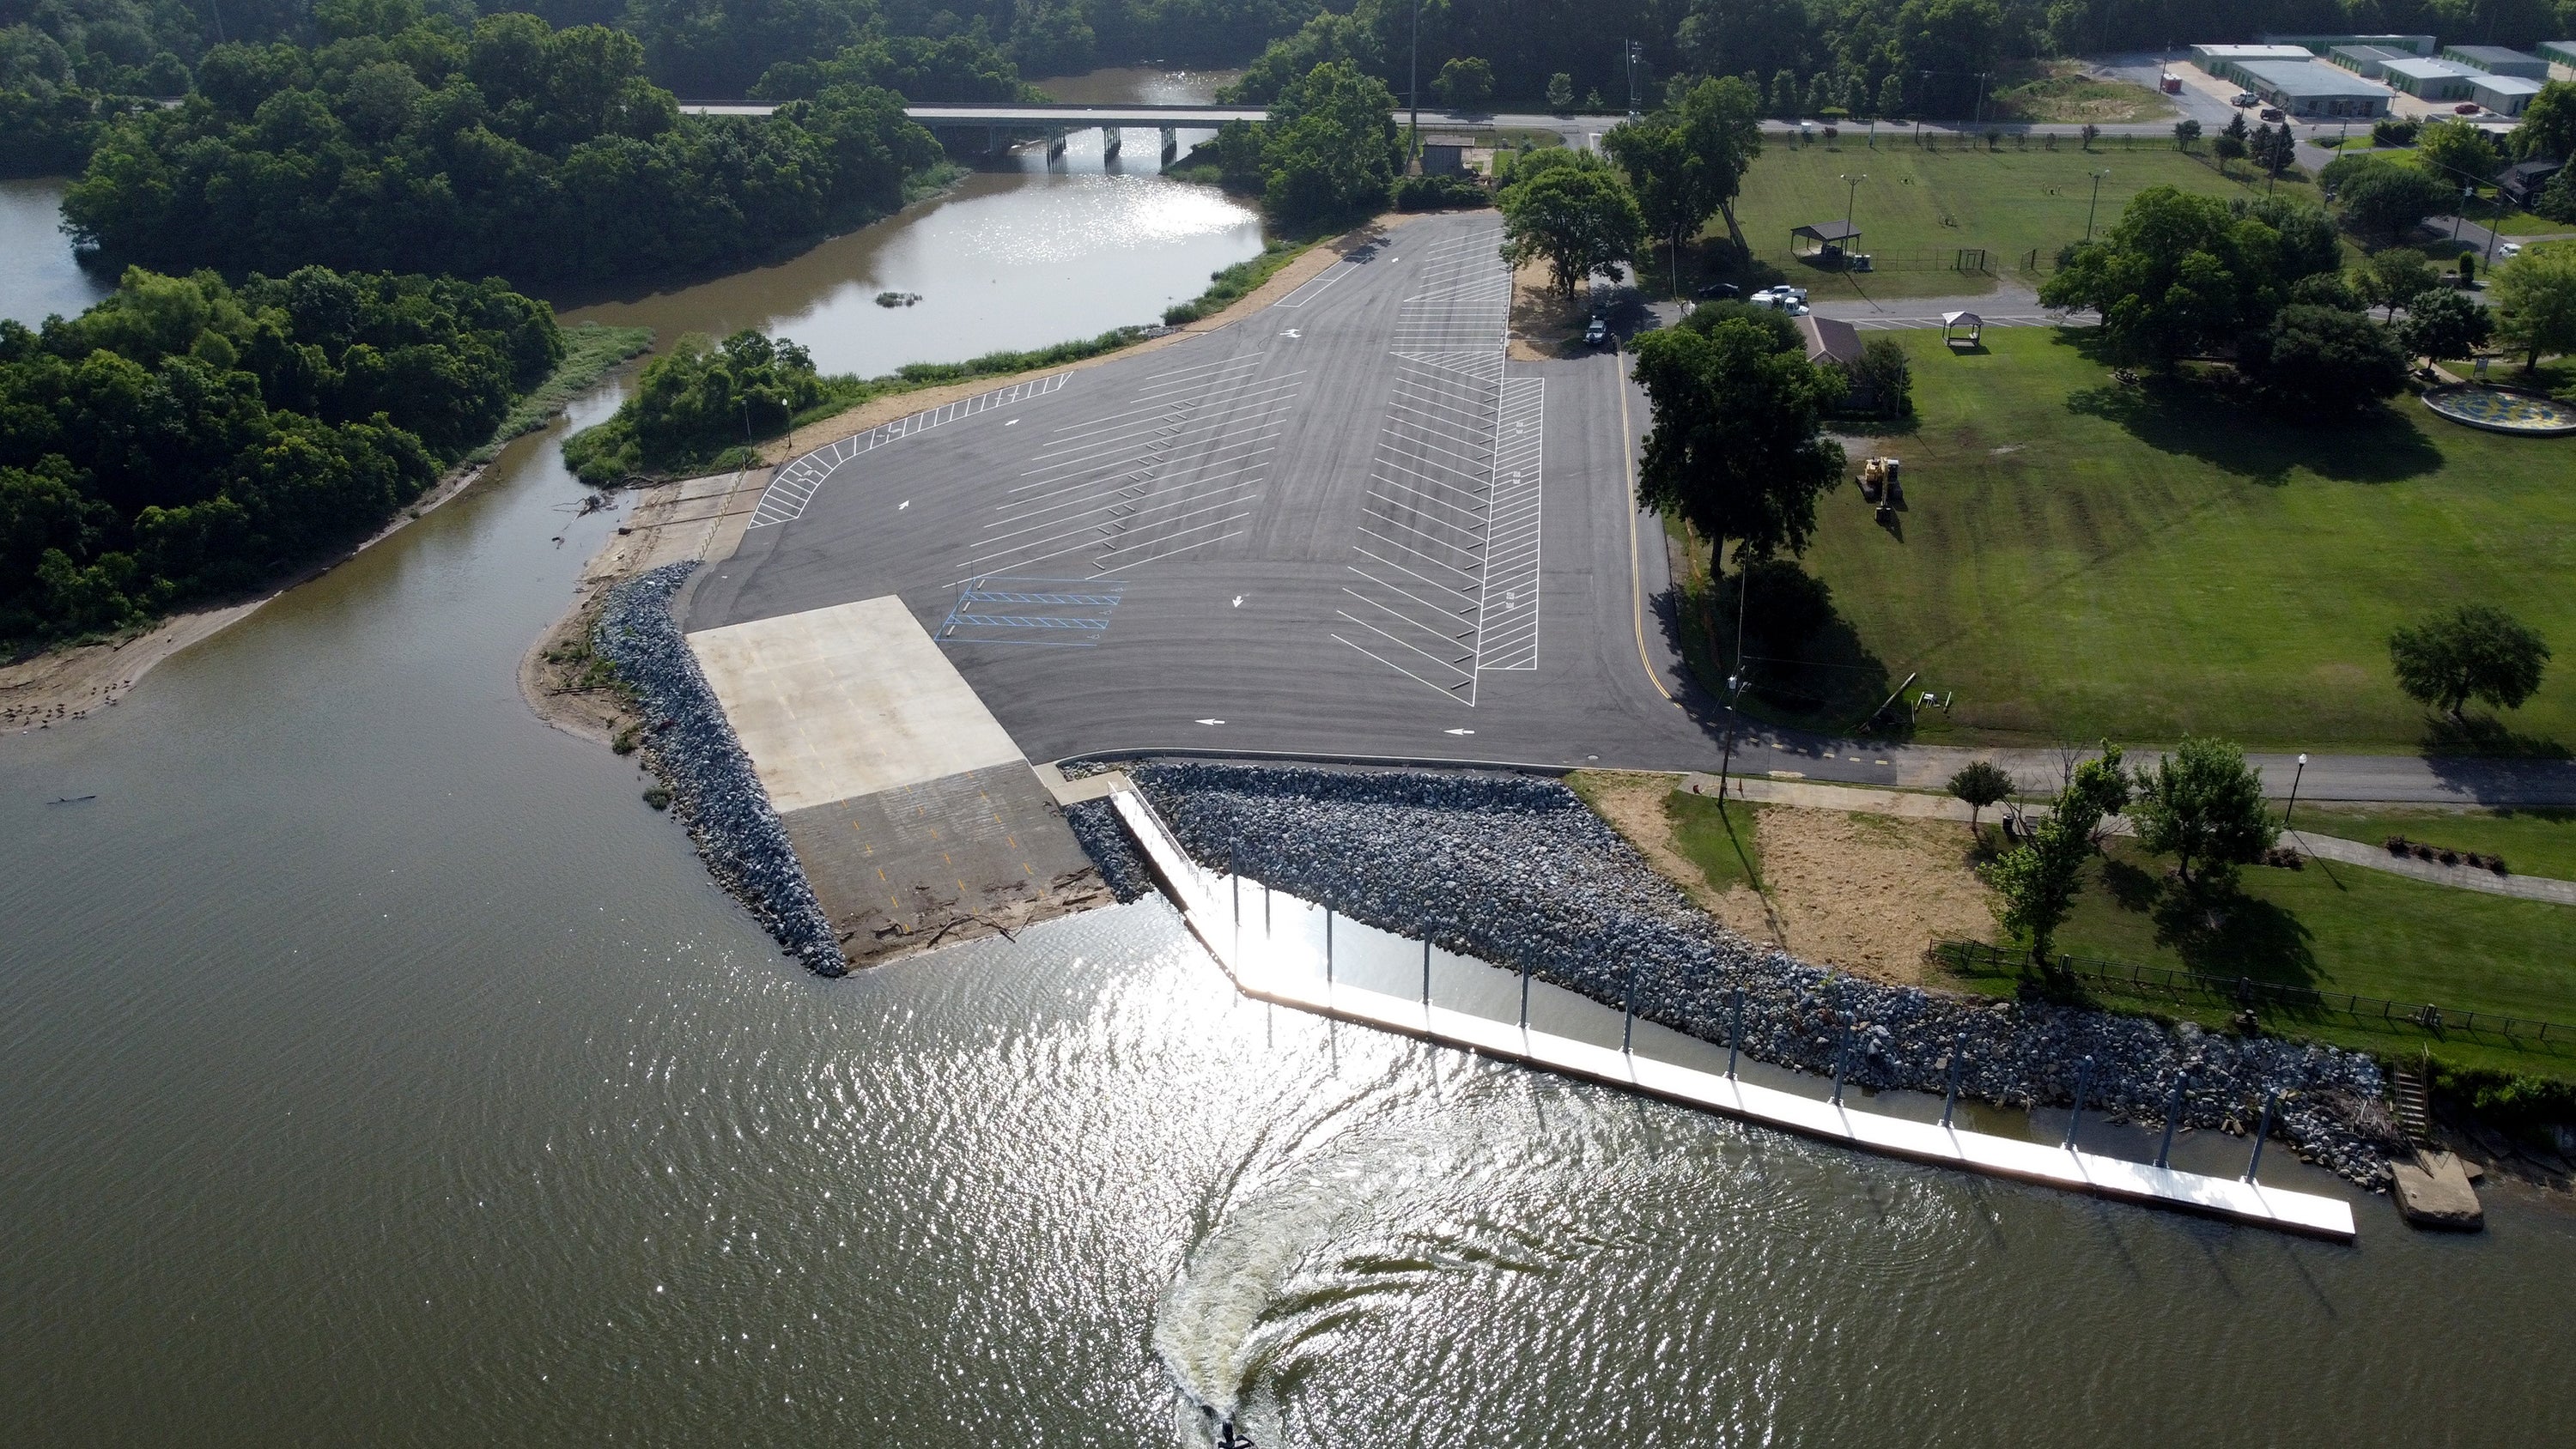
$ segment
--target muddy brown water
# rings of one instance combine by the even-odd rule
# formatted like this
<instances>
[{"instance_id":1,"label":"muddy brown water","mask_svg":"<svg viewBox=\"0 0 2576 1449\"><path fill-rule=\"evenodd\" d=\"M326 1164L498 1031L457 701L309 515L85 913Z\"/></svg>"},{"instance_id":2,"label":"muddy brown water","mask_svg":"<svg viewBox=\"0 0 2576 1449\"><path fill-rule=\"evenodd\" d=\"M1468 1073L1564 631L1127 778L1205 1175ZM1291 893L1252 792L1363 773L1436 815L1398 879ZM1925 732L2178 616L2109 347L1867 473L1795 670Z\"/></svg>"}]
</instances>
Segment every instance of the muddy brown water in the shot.
<instances>
[{"instance_id":1,"label":"muddy brown water","mask_svg":"<svg viewBox=\"0 0 2576 1449\"><path fill-rule=\"evenodd\" d=\"M477 491L165 667L102 717L0 741L0 1439L14 1445L1205 1444L1204 1402L1230 1405L1266 1445L1590 1445L2553 1444L2568 1397L2545 1363L2575 1325L2576 1214L2508 1186L2489 1192L2490 1232L2467 1240L2413 1235L2372 1198L2358 1247L2303 1242L1871 1159L1240 1002L1159 903L1108 910L830 983L798 971L717 891L630 763L537 724L516 697L512 670L618 515L575 518L553 431L516 442Z\"/></svg>"}]
</instances>

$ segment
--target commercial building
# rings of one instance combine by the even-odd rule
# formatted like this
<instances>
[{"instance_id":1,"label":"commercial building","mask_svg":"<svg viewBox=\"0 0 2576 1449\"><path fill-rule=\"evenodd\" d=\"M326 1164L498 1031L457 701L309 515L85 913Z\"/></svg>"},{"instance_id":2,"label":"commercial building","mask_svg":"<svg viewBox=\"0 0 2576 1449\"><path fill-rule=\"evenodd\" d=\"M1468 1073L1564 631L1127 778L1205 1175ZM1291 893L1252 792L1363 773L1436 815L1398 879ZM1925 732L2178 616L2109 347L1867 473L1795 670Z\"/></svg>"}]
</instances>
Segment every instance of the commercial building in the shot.
<instances>
[{"instance_id":1,"label":"commercial building","mask_svg":"<svg viewBox=\"0 0 2576 1449\"><path fill-rule=\"evenodd\" d=\"M2436 37L2430 34L2268 34L2258 37L2264 45L2297 45L2321 57L2341 46L2364 46L2422 57L2432 57L2436 48Z\"/></svg>"},{"instance_id":2,"label":"commercial building","mask_svg":"<svg viewBox=\"0 0 2576 1449\"><path fill-rule=\"evenodd\" d=\"M2542 57L2557 64L2576 68L2576 40L2544 41L2536 48Z\"/></svg>"},{"instance_id":3,"label":"commercial building","mask_svg":"<svg viewBox=\"0 0 2576 1449\"><path fill-rule=\"evenodd\" d=\"M2542 80L2512 75L2491 75L2472 81L2471 98L2488 110L2504 116L2519 116L2546 82Z\"/></svg>"},{"instance_id":4,"label":"commercial building","mask_svg":"<svg viewBox=\"0 0 2576 1449\"><path fill-rule=\"evenodd\" d=\"M1477 138L1466 135L1437 133L1424 137L1422 145L1422 170L1425 175L1457 174L1466 171L1465 157L1468 151L1478 144Z\"/></svg>"},{"instance_id":5,"label":"commercial building","mask_svg":"<svg viewBox=\"0 0 2576 1449\"><path fill-rule=\"evenodd\" d=\"M2538 57L2504 47L2477 45L2457 45L2444 48L2440 57L2495 75L2542 80L2548 77L2548 63Z\"/></svg>"},{"instance_id":6,"label":"commercial building","mask_svg":"<svg viewBox=\"0 0 2576 1449\"><path fill-rule=\"evenodd\" d=\"M2392 98L2388 88L2312 58L2293 61L2257 61L2236 63L2232 68L2238 81L2268 104L2293 117L2374 118L2386 115Z\"/></svg>"},{"instance_id":7,"label":"commercial building","mask_svg":"<svg viewBox=\"0 0 2576 1449\"><path fill-rule=\"evenodd\" d=\"M2546 185L2563 169L2565 162L2553 159L2535 159L2507 167L2497 178L2498 191L2506 201L2528 211Z\"/></svg>"},{"instance_id":8,"label":"commercial building","mask_svg":"<svg viewBox=\"0 0 2576 1449\"><path fill-rule=\"evenodd\" d=\"M2304 47L2289 45L2253 45L2216 44L2191 46L2193 62L2205 72L2218 79L2247 86L2247 78L2235 68L2243 64L2266 62L2305 62L2313 57Z\"/></svg>"},{"instance_id":9,"label":"commercial building","mask_svg":"<svg viewBox=\"0 0 2576 1449\"><path fill-rule=\"evenodd\" d=\"M2386 60L2380 77L2387 85L2423 100L2436 102L2468 100L2475 81L2486 74L2452 61L2434 59Z\"/></svg>"}]
</instances>

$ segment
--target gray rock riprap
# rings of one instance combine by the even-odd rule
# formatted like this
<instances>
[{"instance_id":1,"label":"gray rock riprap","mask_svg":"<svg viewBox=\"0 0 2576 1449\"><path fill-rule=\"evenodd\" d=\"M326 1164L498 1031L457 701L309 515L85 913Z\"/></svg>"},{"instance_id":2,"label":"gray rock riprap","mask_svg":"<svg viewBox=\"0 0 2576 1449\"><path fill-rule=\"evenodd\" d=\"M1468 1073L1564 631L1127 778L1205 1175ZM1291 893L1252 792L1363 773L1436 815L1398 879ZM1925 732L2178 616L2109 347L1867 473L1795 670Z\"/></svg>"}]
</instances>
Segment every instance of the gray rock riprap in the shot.
<instances>
[{"instance_id":1,"label":"gray rock riprap","mask_svg":"<svg viewBox=\"0 0 2576 1449\"><path fill-rule=\"evenodd\" d=\"M672 792L675 806L713 877L760 919L786 950L823 976L845 975L847 962L762 785L670 612L671 598L698 564L688 561L664 566L623 581L611 591L593 633L593 648L612 663L639 698L646 721L645 742L649 763Z\"/></svg>"},{"instance_id":2,"label":"gray rock riprap","mask_svg":"<svg viewBox=\"0 0 2576 1449\"><path fill-rule=\"evenodd\" d=\"M1077 841L1120 903L1131 902L1154 890L1152 878L1142 856L1108 798L1078 802L1064 808L1065 819Z\"/></svg>"},{"instance_id":3,"label":"gray rock riprap","mask_svg":"<svg viewBox=\"0 0 2576 1449\"><path fill-rule=\"evenodd\" d=\"M2267 1092L2283 1092L2275 1132L2305 1155L2362 1185L2384 1186L2384 1152L2353 1106L2378 1100L2381 1074L2369 1058L2327 1047L2218 1034L2090 1009L1953 996L1830 973L1728 932L1700 910L1562 784L1528 777L1159 762L1129 770L1192 855L1374 925L1512 968L1617 1007L1635 968L1640 1015L1711 1041L1727 1039L1733 989L1745 991L1743 1051L1757 1058L1824 1074L1833 1070L1843 1020L1852 1024L1846 1078L1859 1086L1944 1091L1953 1042L1964 1038L1962 1092L2010 1107L2070 1102L2079 1058L2094 1058L2087 1112L2161 1125L2177 1069L2191 1068L2184 1119L2193 1126L2251 1130Z\"/></svg>"}]
</instances>

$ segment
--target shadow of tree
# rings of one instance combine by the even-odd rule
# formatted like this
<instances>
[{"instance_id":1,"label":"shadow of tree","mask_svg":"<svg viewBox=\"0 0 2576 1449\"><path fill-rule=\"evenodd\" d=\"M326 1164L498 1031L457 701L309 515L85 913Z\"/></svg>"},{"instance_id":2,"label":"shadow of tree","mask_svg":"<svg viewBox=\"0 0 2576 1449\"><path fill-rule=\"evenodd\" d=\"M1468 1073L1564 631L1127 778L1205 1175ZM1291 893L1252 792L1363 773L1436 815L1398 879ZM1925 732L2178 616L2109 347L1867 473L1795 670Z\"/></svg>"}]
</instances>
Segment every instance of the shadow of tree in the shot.
<instances>
[{"instance_id":1,"label":"shadow of tree","mask_svg":"<svg viewBox=\"0 0 2576 1449\"><path fill-rule=\"evenodd\" d=\"M2422 749L2430 755L2468 755L2486 758L2564 761L2576 757L2567 746L2552 738L2520 734L2492 715L2474 715L2455 722L2446 716L2428 716Z\"/></svg>"},{"instance_id":2,"label":"shadow of tree","mask_svg":"<svg viewBox=\"0 0 2576 1449\"><path fill-rule=\"evenodd\" d=\"M2070 392L2066 404L2070 411L2111 421L2158 452L2189 456L2236 475L2267 484L2280 484L2296 466L2338 481L2384 483L2419 476L2440 468L2443 456L2412 419L2390 408L2328 425L2306 426L2255 413L2250 407L2220 395L2210 384L2192 379L2147 378L2135 387L2104 385Z\"/></svg>"},{"instance_id":3,"label":"shadow of tree","mask_svg":"<svg viewBox=\"0 0 2576 1449\"><path fill-rule=\"evenodd\" d=\"M2102 861L2101 878L2106 892L2122 910L2142 914L2152 909L2163 897L2165 883L2155 875L2131 862L2112 857Z\"/></svg>"},{"instance_id":4,"label":"shadow of tree","mask_svg":"<svg viewBox=\"0 0 2576 1449\"><path fill-rule=\"evenodd\" d=\"M2250 977L2258 981L2305 986L2313 983L2317 970L2312 948L2313 933L2287 908L2246 895L2233 887L2183 886L2178 882L2157 882L2163 887L2151 910L2157 941L2175 951L2189 969L2211 975Z\"/></svg>"}]
</instances>

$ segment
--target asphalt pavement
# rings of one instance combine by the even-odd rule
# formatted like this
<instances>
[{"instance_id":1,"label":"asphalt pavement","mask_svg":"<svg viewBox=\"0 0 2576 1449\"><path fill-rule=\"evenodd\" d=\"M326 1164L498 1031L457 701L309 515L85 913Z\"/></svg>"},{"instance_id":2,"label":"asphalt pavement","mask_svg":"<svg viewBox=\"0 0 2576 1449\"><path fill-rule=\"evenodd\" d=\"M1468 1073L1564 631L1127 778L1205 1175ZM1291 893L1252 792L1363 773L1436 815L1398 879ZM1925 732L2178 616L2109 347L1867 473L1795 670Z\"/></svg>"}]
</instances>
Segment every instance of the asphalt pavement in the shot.
<instances>
[{"instance_id":1,"label":"asphalt pavement","mask_svg":"<svg viewBox=\"0 0 2576 1449\"><path fill-rule=\"evenodd\" d=\"M1634 511L1631 462L1649 416L1615 349L1545 362L1504 361L1505 293L1491 212L1414 220L1247 319L1173 345L1075 372L852 451L821 455L795 508L768 508L732 558L705 569L686 606L689 631L897 593L1031 760L1130 750L1709 771L1725 756L1728 715L1685 677L1672 631L1669 579L1659 523ZM2302 799L2576 802L2576 764L2317 755L2297 780ZM1818 737L1748 725L1733 743L1737 771L1891 785L1935 787L1968 758L1997 758L2033 789L2052 787L2064 764L2054 752L1951 749ZM2258 758L2277 794L2292 787L2295 761Z\"/></svg>"}]
</instances>

